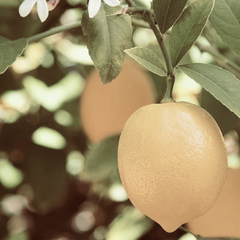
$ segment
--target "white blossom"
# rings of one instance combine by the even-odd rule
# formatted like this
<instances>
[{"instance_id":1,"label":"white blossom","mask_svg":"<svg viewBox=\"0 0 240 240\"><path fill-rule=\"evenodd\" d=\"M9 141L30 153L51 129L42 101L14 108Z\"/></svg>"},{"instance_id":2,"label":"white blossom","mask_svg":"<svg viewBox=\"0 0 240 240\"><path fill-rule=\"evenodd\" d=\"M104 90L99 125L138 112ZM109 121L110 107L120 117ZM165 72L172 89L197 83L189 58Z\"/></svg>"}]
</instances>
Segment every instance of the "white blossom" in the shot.
<instances>
[{"instance_id":1,"label":"white blossom","mask_svg":"<svg viewBox=\"0 0 240 240\"><path fill-rule=\"evenodd\" d=\"M89 17L92 18L97 14L101 6L101 0L89 0L88 7ZM120 4L119 0L103 0L106 4L112 7L118 6Z\"/></svg>"},{"instance_id":2,"label":"white blossom","mask_svg":"<svg viewBox=\"0 0 240 240\"><path fill-rule=\"evenodd\" d=\"M42 23L43 22L47 19L47 18L49 14L48 4L47 4L46 0L24 0L20 6L19 9L19 13L21 17L25 17L29 14L36 3L37 3L37 12L39 17Z\"/></svg>"}]
</instances>

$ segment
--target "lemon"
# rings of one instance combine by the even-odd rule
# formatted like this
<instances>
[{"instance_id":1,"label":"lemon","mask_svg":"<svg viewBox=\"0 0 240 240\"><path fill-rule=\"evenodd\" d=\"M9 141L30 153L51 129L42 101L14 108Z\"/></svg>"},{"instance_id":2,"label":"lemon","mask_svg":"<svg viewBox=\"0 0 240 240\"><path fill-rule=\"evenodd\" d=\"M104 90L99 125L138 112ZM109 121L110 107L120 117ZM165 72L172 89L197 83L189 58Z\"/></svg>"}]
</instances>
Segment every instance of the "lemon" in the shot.
<instances>
[{"instance_id":1,"label":"lemon","mask_svg":"<svg viewBox=\"0 0 240 240\"><path fill-rule=\"evenodd\" d=\"M233 237L240 238L240 169L233 169L229 168L227 171L226 180L221 194L217 201L214 205L206 214L201 217L194 220L188 223L188 227L193 233L198 234L205 237Z\"/></svg>"},{"instance_id":2,"label":"lemon","mask_svg":"<svg viewBox=\"0 0 240 240\"><path fill-rule=\"evenodd\" d=\"M113 135L120 134L124 125L131 114L141 107L155 102L156 98L156 92L155 87L151 79L145 70L137 63L134 60L126 59L121 72L117 78L110 83L104 85L100 79L96 69L87 77L85 88L81 97L80 104L80 116L82 125L85 132L92 143L97 143Z\"/></svg>"},{"instance_id":3,"label":"lemon","mask_svg":"<svg viewBox=\"0 0 240 240\"><path fill-rule=\"evenodd\" d=\"M213 205L217 200L221 192L224 183L227 166L227 153L223 137L219 128L215 121L210 114L200 107L186 102L170 102L159 104L151 104L143 107L133 113L126 123L120 137L118 149L118 167L121 180L130 200L134 206L146 215L161 225L163 229L168 232L173 232L181 225L205 214Z\"/></svg>"}]
</instances>

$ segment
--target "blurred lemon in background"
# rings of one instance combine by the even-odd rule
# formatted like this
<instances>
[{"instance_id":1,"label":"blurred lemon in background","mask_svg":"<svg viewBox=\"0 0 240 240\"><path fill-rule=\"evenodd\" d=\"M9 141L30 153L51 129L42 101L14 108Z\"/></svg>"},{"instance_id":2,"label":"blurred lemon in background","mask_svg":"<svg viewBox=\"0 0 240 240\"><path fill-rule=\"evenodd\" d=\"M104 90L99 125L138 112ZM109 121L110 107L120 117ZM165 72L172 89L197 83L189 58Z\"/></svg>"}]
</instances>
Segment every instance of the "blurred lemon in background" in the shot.
<instances>
[{"instance_id":1,"label":"blurred lemon in background","mask_svg":"<svg viewBox=\"0 0 240 240\"><path fill-rule=\"evenodd\" d=\"M131 115L134 112L141 107L156 102L156 92L155 87L151 79L145 70L137 63L134 60L126 59L121 72L117 78L110 83L104 85L101 81L96 68L92 71L86 80L86 85L81 97L80 106L80 118L85 132L91 142L96 143L106 138L115 134L120 134L126 121Z\"/></svg>"},{"instance_id":2,"label":"blurred lemon in background","mask_svg":"<svg viewBox=\"0 0 240 240\"><path fill-rule=\"evenodd\" d=\"M198 234L205 237L236 237L240 238L240 169L234 169L228 168L226 178L225 184L222 192L219 198L212 208L203 216L192 221L188 223L188 227L194 234Z\"/></svg>"}]
</instances>

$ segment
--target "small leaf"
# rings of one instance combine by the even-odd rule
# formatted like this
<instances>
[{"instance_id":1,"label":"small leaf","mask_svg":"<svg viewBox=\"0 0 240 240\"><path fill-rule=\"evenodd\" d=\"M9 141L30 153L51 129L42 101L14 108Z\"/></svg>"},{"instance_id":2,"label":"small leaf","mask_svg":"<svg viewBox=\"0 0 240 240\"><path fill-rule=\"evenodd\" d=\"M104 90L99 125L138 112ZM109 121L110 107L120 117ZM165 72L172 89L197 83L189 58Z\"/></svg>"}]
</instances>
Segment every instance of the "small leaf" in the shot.
<instances>
[{"instance_id":1,"label":"small leaf","mask_svg":"<svg viewBox=\"0 0 240 240\"><path fill-rule=\"evenodd\" d=\"M210 17L210 20L214 28L219 35L226 44L229 47L233 50L238 54L240 55L240 25L236 17L230 7L225 1L226 0L216 0L214 8Z\"/></svg>"},{"instance_id":2,"label":"small leaf","mask_svg":"<svg viewBox=\"0 0 240 240\"><path fill-rule=\"evenodd\" d=\"M163 35L170 27L171 27L181 14L187 2L187 0L153 0L153 10L156 17L157 22L160 30Z\"/></svg>"},{"instance_id":3,"label":"small leaf","mask_svg":"<svg viewBox=\"0 0 240 240\"><path fill-rule=\"evenodd\" d=\"M117 152L119 139L119 135L118 135L107 138L89 150L86 154L86 162L83 173L82 174L84 179L88 181L97 182L104 181L108 180L111 176L112 174L116 174L117 170Z\"/></svg>"},{"instance_id":4,"label":"small leaf","mask_svg":"<svg viewBox=\"0 0 240 240\"><path fill-rule=\"evenodd\" d=\"M16 40L12 41L0 36L0 74L4 73L7 69L10 66L14 63L17 57L21 55L26 47L27 47L28 43L27 39L23 38Z\"/></svg>"},{"instance_id":5,"label":"small leaf","mask_svg":"<svg viewBox=\"0 0 240 240\"><path fill-rule=\"evenodd\" d=\"M169 45L170 54L172 62L174 68L185 55L196 41L198 37L202 32L205 26L209 16L213 8L214 0L198 0L193 3L187 8L184 11L180 17L174 25L170 36Z\"/></svg>"},{"instance_id":6,"label":"small leaf","mask_svg":"<svg viewBox=\"0 0 240 240\"><path fill-rule=\"evenodd\" d=\"M114 14L122 8L120 7L110 7L106 4L102 3L101 7L97 15L93 18L89 18L86 10L83 14L82 23L82 27L84 34L88 36L88 42L87 44L91 58L99 72L99 74L103 83L107 83L110 82L117 77L121 70L124 60L125 55L124 50L132 46L131 40L132 36L132 27L131 20L130 16L126 14L120 15Z\"/></svg>"},{"instance_id":7,"label":"small leaf","mask_svg":"<svg viewBox=\"0 0 240 240\"><path fill-rule=\"evenodd\" d=\"M240 117L240 80L236 78L233 74L219 67L208 64L195 63L191 64L183 65L179 66L180 71L181 70L191 78L201 85L204 88L211 93L211 94L239 117Z\"/></svg>"},{"instance_id":8,"label":"small leaf","mask_svg":"<svg viewBox=\"0 0 240 240\"><path fill-rule=\"evenodd\" d=\"M125 52L139 63L150 71L160 76L166 76L166 73L165 68L160 58L151 50L147 48L143 47L136 47L129 49L125 50Z\"/></svg>"}]
</instances>

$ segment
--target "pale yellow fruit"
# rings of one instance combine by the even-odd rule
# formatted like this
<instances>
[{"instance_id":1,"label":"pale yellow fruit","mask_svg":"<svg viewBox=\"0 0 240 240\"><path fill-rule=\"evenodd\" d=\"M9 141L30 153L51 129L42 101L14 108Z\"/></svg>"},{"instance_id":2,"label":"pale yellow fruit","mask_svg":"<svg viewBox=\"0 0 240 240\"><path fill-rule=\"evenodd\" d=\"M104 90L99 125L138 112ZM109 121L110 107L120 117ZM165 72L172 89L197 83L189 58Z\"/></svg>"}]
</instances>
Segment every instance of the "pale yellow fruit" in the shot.
<instances>
[{"instance_id":1,"label":"pale yellow fruit","mask_svg":"<svg viewBox=\"0 0 240 240\"><path fill-rule=\"evenodd\" d=\"M135 207L157 222L168 232L173 232L181 225L204 214L213 206L220 194L224 183L227 166L227 156L225 144L220 130L214 119L203 109L198 106L184 102L169 102L160 104L151 104L141 108L134 113L127 121L121 134L118 149L118 163L120 178L129 198Z\"/></svg>"},{"instance_id":2,"label":"pale yellow fruit","mask_svg":"<svg viewBox=\"0 0 240 240\"><path fill-rule=\"evenodd\" d=\"M155 88L152 81L149 76L143 68L133 60L126 60L119 76L110 83L104 85L100 79L97 70L94 70L87 79L85 88L82 95L80 105L80 114L81 120L85 133L92 142L99 142L108 137L116 134L120 134L125 123L132 113L141 107L155 102L156 98Z\"/></svg>"},{"instance_id":3,"label":"pale yellow fruit","mask_svg":"<svg viewBox=\"0 0 240 240\"><path fill-rule=\"evenodd\" d=\"M209 237L236 237L240 238L240 169L231 169L229 168L227 172L226 179L222 192L216 203L214 205L206 214L201 217L194 220L188 223L188 227L193 233L198 234L202 236Z\"/></svg>"}]
</instances>

